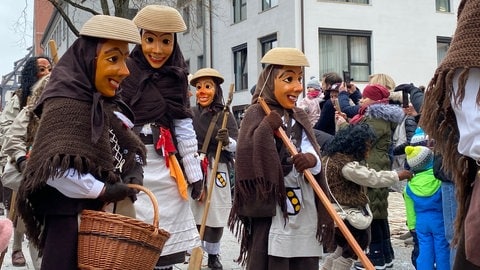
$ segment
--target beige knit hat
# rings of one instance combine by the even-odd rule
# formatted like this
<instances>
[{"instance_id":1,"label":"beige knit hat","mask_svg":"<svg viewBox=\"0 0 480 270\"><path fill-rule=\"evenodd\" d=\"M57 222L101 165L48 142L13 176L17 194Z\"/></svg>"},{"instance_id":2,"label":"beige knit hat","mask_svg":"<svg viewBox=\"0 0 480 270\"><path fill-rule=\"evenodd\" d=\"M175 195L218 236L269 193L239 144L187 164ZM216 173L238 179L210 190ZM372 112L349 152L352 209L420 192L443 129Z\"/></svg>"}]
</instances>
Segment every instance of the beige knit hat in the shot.
<instances>
[{"instance_id":1,"label":"beige knit hat","mask_svg":"<svg viewBox=\"0 0 480 270\"><path fill-rule=\"evenodd\" d=\"M273 48L265 54L263 58L261 59L261 63L268 64L282 65L289 66L310 66L307 59L303 52L295 48L286 48L276 47L278 48Z\"/></svg>"},{"instance_id":2,"label":"beige knit hat","mask_svg":"<svg viewBox=\"0 0 480 270\"><path fill-rule=\"evenodd\" d=\"M194 86L198 80L199 79L203 77L211 77L215 79L218 84L222 84L224 81L224 79L222 75L216 70L212 68L204 68L199 70L191 77L190 82L191 85Z\"/></svg>"},{"instance_id":3,"label":"beige knit hat","mask_svg":"<svg viewBox=\"0 0 480 270\"><path fill-rule=\"evenodd\" d=\"M80 35L101 38L117 40L125 41L131 43L141 44L141 38L137 27L132 20L126 19L124 18L106 15L96 15L92 17L85 23L80 31Z\"/></svg>"},{"instance_id":4,"label":"beige knit hat","mask_svg":"<svg viewBox=\"0 0 480 270\"><path fill-rule=\"evenodd\" d=\"M140 28L148 30L160 32L165 33L173 33L182 32L186 30L187 28L183 19L179 12L175 9L171 7L160 5L147 5L139 11L133 19L134 23Z\"/></svg>"}]
</instances>

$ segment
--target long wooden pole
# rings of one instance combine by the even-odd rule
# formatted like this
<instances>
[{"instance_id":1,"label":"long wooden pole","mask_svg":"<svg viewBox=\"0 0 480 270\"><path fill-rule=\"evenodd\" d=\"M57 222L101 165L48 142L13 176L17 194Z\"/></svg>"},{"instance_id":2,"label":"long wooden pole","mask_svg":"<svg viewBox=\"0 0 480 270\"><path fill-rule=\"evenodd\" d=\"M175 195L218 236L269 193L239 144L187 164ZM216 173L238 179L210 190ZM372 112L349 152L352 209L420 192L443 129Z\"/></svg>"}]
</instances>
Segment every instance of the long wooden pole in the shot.
<instances>
[{"instance_id":1,"label":"long wooden pole","mask_svg":"<svg viewBox=\"0 0 480 270\"><path fill-rule=\"evenodd\" d=\"M209 180L209 184L207 192L207 196L199 232L200 240L203 240L204 235L206 227L206 222L208 215L209 209L211 202L211 198L213 191L214 184L218 168L218 165L222 148L222 142L218 142L214 161L210 175ZM189 263L188 270L200 270L203 257L203 251L201 247L199 247L192 250L192 252ZM231 84L230 86L228 99L224 107L223 114L222 128L226 128L228 120L229 114L229 107L233 98L234 84Z\"/></svg>"},{"instance_id":2,"label":"long wooden pole","mask_svg":"<svg viewBox=\"0 0 480 270\"><path fill-rule=\"evenodd\" d=\"M321 188L315 179L313 175L308 169L303 172L305 177L309 182L315 192L331 217L339 228L342 233L345 237L347 241L361 261L366 270L373 270L375 269L373 265L361 248L341 218L332 206L330 201ZM276 135L281 138L287 149L292 156L299 153L294 145L289 139L282 127L279 127L277 131L276 130ZM268 105L262 97L258 97L258 101L263 109L267 115L271 112L271 110Z\"/></svg>"}]
</instances>

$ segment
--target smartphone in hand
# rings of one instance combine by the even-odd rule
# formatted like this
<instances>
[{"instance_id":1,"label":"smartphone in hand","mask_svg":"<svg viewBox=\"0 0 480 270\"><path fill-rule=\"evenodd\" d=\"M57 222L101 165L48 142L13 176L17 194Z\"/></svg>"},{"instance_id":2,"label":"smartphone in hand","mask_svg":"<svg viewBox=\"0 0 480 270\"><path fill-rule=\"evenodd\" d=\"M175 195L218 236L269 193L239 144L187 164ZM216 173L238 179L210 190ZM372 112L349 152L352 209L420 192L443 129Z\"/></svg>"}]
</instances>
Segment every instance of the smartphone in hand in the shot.
<instances>
[{"instance_id":1,"label":"smartphone in hand","mask_svg":"<svg viewBox=\"0 0 480 270\"><path fill-rule=\"evenodd\" d=\"M336 99L332 99L333 105L336 111L340 112L341 114L341 108L339 104L338 98L334 98Z\"/></svg>"},{"instance_id":2,"label":"smartphone in hand","mask_svg":"<svg viewBox=\"0 0 480 270\"><path fill-rule=\"evenodd\" d=\"M402 102L403 108L408 108L409 106L409 100L408 93L406 91L402 91Z\"/></svg>"},{"instance_id":3,"label":"smartphone in hand","mask_svg":"<svg viewBox=\"0 0 480 270\"><path fill-rule=\"evenodd\" d=\"M352 79L350 75L350 72L348 71L343 71L343 79L345 83L345 85L348 89L350 86L350 82L351 84Z\"/></svg>"}]
</instances>

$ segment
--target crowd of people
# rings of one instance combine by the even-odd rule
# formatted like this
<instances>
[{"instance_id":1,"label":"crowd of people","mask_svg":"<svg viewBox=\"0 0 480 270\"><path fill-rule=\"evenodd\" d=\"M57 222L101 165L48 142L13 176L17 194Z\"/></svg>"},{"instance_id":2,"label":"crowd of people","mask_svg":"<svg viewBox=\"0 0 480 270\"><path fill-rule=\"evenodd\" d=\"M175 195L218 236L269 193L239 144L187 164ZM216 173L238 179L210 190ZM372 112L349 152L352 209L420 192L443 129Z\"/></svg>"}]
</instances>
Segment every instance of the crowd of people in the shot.
<instances>
[{"instance_id":1,"label":"crowd of people","mask_svg":"<svg viewBox=\"0 0 480 270\"><path fill-rule=\"evenodd\" d=\"M400 186L406 209L406 224L414 243L410 261L416 269L480 269L479 244L480 207L478 177L480 152L476 141L479 79L478 42L469 39L479 33L480 9L480 0L461 0L458 12L458 24L450 49L426 88L407 83L397 85L392 77L383 73L372 74L363 89L332 71L304 82L304 68L309 66L307 55L295 48L277 47L268 51L259 62L265 65L252 92L251 102L239 125L232 115L222 87L225 77L215 68L202 68L190 74L176 35L188 29L177 9L161 5L146 5L132 20L108 15L95 15L83 25L79 37L55 64L46 56L31 57L24 66L21 85L0 114L0 164L4 204L13 222L0 231L0 247L4 249L13 233L12 264L19 267L26 264L21 242L28 238L34 269L77 269L79 216L83 210L109 211L151 223L155 214L159 215L159 226L170 234L153 269L172 270L175 264L184 263L197 248L208 254L207 267L216 270L223 269L220 246L225 227L232 231L240 243L239 264L250 270L280 269L335 270L368 269L358 252L365 254L375 269L395 268L388 216L388 195ZM149 196L132 188L129 184L143 185L158 199L158 213L153 213ZM343 224L353 236L353 240L342 231ZM350 241L357 241L360 251L353 247ZM196 104L190 104L190 95L195 95Z\"/></svg>"}]
</instances>

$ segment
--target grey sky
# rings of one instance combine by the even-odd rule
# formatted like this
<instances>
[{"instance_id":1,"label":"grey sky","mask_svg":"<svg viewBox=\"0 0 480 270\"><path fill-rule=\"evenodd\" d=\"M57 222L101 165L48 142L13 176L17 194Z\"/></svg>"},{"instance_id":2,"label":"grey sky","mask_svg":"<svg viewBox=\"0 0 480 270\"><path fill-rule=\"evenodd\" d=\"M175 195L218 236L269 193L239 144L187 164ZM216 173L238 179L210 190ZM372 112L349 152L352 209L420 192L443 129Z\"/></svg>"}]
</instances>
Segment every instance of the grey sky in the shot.
<instances>
[{"instance_id":1,"label":"grey sky","mask_svg":"<svg viewBox=\"0 0 480 270\"><path fill-rule=\"evenodd\" d=\"M14 62L24 57L27 53L27 48L33 45L33 0L0 0L0 77L12 71L13 70ZM25 26L25 17L27 21Z\"/></svg>"}]
</instances>

